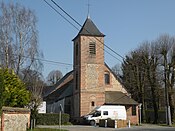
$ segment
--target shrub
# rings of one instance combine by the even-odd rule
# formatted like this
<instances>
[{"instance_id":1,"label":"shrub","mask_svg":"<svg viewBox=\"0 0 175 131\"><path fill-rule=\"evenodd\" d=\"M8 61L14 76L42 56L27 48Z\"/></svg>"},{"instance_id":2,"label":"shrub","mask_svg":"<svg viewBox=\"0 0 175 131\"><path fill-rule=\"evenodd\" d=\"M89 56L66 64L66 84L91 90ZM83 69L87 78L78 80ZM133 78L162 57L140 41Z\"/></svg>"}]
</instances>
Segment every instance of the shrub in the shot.
<instances>
[{"instance_id":1,"label":"shrub","mask_svg":"<svg viewBox=\"0 0 175 131\"><path fill-rule=\"evenodd\" d=\"M59 125L59 114L57 113L48 113L46 114L38 114L36 122L37 125ZM66 114L62 113L61 116L61 124L65 124L63 125L69 124L69 118L70 118L69 114Z\"/></svg>"},{"instance_id":2,"label":"shrub","mask_svg":"<svg viewBox=\"0 0 175 131\"><path fill-rule=\"evenodd\" d=\"M0 108L2 108L2 106L19 107L23 107L29 103L30 98L30 94L26 87L25 83L22 82L17 75L16 75L12 69L1 69L0 67Z\"/></svg>"}]
</instances>

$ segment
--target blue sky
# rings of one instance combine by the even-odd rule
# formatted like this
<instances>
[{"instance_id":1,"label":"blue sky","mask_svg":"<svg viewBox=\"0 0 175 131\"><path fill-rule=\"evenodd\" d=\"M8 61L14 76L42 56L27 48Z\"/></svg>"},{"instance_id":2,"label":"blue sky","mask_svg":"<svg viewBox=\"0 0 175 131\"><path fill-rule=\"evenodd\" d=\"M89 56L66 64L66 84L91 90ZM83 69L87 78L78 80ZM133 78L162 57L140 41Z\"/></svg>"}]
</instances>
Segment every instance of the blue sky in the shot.
<instances>
[{"instance_id":1,"label":"blue sky","mask_svg":"<svg viewBox=\"0 0 175 131\"><path fill-rule=\"evenodd\" d=\"M90 0L90 17L102 33L106 34L105 40L105 44L124 57L126 55L132 50L136 48L144 41L148 40L150 41L155 39L162 34L166 33L172 36L175 36L175 0ZM73 64L73 45L72 40L77 34L79 30L76 29L55 12L42 0L2 0L8 2L17 2L34 11L38 19L37 27L39 32L39 45L44 55L44 59L55 61L59 62ZM60 6L82 25L87 17L88 7L88 0L55 0ZM72 66L44 62L44 68L43 73L46 77L50 71L59 69L64 75L68 71L72 70ZM106 53L105 56L105 61L111 68L116 64L121 64L118 60ZM122 59L114 54L113 54L120 60ZM47 0L50 4L50 0ZM107 51L111 53L113 52Z\"/></svg>"}]
</instances>

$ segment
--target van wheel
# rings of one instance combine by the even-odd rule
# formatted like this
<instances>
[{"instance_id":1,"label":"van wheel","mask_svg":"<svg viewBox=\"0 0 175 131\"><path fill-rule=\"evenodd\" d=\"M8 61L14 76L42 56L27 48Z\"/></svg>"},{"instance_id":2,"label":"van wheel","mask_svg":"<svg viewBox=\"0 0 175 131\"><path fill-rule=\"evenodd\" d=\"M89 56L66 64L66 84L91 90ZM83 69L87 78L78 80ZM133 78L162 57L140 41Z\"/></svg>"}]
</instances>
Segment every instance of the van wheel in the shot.
<instances>
[{"instance_id":1,"label":"van wheel","mask_svg":"<svg viewBox=\"0 0 175 131\"><path fill-rule=\"evenodd\" d=\"M93 119L91 122L90 120L90 125L93 126L95 125L95 121Z\"/></svg>"}]
</instances>

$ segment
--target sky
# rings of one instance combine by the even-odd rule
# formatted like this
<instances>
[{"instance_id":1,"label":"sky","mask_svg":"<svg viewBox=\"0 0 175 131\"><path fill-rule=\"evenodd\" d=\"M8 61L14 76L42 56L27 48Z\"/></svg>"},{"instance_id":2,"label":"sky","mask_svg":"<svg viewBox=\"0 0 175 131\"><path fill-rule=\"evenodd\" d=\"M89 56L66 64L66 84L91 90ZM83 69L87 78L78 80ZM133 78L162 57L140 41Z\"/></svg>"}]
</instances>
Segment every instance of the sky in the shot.
<instances>
[{"instance_id":1,"label":"sky","mask_svg":"<svg viewBox=\"0 0 175 131\"><path fill-rule=\"evenodd\" d=\"M175 0L89 0L89 7L88 4L88 0L53 0L61 7L79 23L83 25L87 17L88 13L88 6L89 8L89 14L91 19L102 33L105 34L105 44L111 48L120 55L124 57L131 51L137 48L142 42L147 41L151 41L157 39L160 35L164 34L168 34L171 36L175 36ZM37 28L39 33L39 47L44 55L44 59L57 62L64 63L73 64L73 44L72 40L78 33L81 27L69 19L79 30L75 28L52 9L42 0L0 0L7 3L12 2L17 2L24 6L33 10L38 20L37 24ZM53 63L43 61L44 66L43 73L45 78L51 70L60 70L64 75L68 72L72 70L72 65ZM105 61L110 68L117 64L121 64L122 59L118 56L105 48L106 52L105 53ZM66 15L61 12L50 0L45 0L56 8L63 15L67 18ZM109 53L113 55L118 58L117 59L108 54Z\"/></svg>"}]
</instances>

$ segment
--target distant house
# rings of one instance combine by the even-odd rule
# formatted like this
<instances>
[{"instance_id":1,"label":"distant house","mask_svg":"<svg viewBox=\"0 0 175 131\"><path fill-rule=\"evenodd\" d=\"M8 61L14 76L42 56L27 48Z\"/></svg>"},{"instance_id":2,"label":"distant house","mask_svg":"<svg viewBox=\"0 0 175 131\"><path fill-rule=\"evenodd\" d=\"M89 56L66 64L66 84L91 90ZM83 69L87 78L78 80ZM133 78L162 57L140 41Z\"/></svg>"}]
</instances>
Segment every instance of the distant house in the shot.
<instances>
[{"instance_id":1,"label":"distant house","mask_svg":"<svg viewBox=\"0 0 175 131\"><path fill-rule=\"evenodd\" d=\"M95 24L94 24L90 18L87 18L84 24L78 34L73 40L74 49L74 53L73 60L74 58L73 70L65 75L55 86L55 89L48 94L44 99L47 104L47 112L59 112L60 105L62 105L64 112L70 114L72 119L78 119L84 115L88 114L89 112L97 106L104 105L124 105L127 110L127 118L130 119L132 124L138 124L138 103L130 97L129 93L124 86L121 81L111 70L104 61L104 39L105 35L99 31Z\"/></svg>"}]
</instances>

